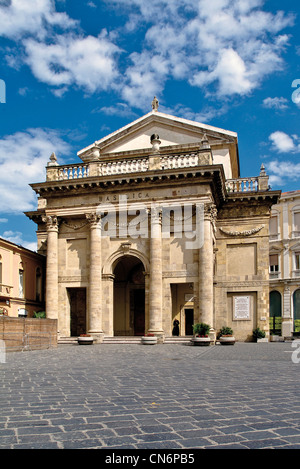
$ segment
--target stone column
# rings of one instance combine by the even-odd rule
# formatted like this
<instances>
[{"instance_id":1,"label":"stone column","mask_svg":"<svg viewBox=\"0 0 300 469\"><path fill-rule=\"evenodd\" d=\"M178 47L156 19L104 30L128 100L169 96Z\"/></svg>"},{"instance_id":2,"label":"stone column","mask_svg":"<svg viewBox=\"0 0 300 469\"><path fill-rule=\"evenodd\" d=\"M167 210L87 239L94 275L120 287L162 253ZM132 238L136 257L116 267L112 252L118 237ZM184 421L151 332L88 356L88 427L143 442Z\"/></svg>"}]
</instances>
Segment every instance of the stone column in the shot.
<instances>
[{"instance_id":1,"label":"stone column","mask_svg":"<svg viewBox=\"0 0 300 469\"><path fill-rule=\"evenodd\" d=\"M46 221L47 229L47 248L46 271L46 317L50 319L58 319L58 222L56 216L47 216L42 218L45 223Z\"/></svg>"},{"instance_id":2,"label":"stone column","mask_svg":"<svg viewBox=\"0 0 300 469\"><path fill-rule=\"evenodd\" d=\"M162 242L161 211L154 206L151 210L150 250L150 268L149 301L149 333L155 334L158 338L158 342L163 343L164 339L164 332L162 326Z\"/></svg>"},{"instance_id":3,"label":"stone column","mask_svg":"<svg viewBox=\"0 0 300 469\"><path fill-rule=\"evenodd\" d=\"M102 278L101 233L101 216L95 213L85 214L90 224L90 256L89 279L88 309L87 322L88 331L87 332L93 336L95 342L101 342L103 338L102 321Z\"/></svg>"},{"instance_id":4,"label":"stone column","mask_svg":"<svg viewBox=\"0 0 300 469\"><path fill-rule=\"evenodd\" d=\"M214 325L214 306L213 283L214 257L213 234L213 224L215 213L215 206L207 204L204 209L203 231L203 244L199 251L199 321L210 325L213 330Z\"/></svg>"}]
</instances>

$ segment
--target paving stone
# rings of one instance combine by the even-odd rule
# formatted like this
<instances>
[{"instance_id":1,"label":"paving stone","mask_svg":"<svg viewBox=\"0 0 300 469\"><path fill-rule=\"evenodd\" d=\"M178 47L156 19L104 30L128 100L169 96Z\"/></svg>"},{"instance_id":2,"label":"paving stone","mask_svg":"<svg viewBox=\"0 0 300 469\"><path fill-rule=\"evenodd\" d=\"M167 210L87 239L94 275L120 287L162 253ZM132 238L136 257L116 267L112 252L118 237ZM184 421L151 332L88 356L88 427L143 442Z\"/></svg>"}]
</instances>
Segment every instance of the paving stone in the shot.
<instances>
[{"instance_id":1,"label":"paving stone","mask_svg":"<svg viewBox=\"0 0 300 469\"><path fill-rule=\"evenodd\" d=\"M87 348L65 345L49 350L9 353L6 364L0 364L1 388L0 417L0 449L81 449L103 448L110 449L189 449L200 448L218 449L280 448L285 449L300 448L300 405L298 399L300 376L298 368L291 360L291 343L265 344L263 348L253 344L236 343L234 347L214 346L206 354L196 348L170 344L148 348L135 345L95 345Z\"/></svg>"}]
</instances>

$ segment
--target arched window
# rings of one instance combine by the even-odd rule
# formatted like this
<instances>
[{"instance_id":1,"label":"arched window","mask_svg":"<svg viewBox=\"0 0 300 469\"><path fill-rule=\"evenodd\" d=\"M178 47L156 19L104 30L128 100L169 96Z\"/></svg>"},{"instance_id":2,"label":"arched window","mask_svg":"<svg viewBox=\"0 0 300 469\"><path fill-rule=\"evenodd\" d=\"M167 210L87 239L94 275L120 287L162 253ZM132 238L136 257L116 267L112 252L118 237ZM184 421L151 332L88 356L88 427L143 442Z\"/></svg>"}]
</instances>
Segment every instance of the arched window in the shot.
<instances>
[{"instance_id":1,"label":"arched window","mask_svg":"<svg viewBox=\"0 0 300 469\"><path fill-rule=\"evenodd\" d=\"M294 321L294 331L296 332L300 332L300 289L299 289L295 291L293 295L293 303Z\"/></svg>"},{"instance_id":2,"label":"arched window","mask_svg":"<svg viewBox=\"0 0 300 469\"><path fill-rule=\"evenodd\" d=\"M275 290L270 292L270 332L274 333L275 334L281 335L282 308L281 303L281 294L277 291Z\"/></svg>"}]
</instances>

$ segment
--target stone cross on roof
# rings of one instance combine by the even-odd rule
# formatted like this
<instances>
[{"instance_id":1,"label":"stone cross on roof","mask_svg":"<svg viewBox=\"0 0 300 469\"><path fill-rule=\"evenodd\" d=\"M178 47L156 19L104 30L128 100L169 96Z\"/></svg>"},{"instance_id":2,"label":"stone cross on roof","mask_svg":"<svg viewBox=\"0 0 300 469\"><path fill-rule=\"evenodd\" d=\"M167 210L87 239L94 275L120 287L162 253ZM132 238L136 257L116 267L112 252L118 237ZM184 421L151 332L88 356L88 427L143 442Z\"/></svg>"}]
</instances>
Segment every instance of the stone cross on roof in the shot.
<instances>
[{"instance_id":1,"label":"stone cross on roof","mask_svg":"<svg viewBox=\"0 0 300 469\"><path fill-rule=\"evenodd\" d=\"M157 96L155 96L152 102L152 109L155 111L159 110L158 109L159 103L156 97Z\"/></svg>"}]
</instances>

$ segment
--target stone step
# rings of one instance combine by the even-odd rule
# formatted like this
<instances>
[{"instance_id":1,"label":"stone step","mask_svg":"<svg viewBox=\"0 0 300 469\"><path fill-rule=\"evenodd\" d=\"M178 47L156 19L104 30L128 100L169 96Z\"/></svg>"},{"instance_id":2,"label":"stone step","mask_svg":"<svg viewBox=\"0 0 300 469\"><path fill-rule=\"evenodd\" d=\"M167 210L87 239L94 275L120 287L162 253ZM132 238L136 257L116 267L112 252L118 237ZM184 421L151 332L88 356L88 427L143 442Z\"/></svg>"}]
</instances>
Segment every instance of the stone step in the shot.
<instances>
[{"instance_id":1,"label":"stone step","mask_svg":"<svg viewBox=\"0 0 300 469\"><path fill-rule=\"evenodd\" d=\"M140 344L141 340L141 337L139 336L112 336L114 337L105 336L102 343L105 344L122 344L120 343L129 344L129 343L136 344Z\"/></svg>"},{"instance_id":2,"label":"stone step","mask_svg":"<svg viewBox=\"0 0 300 469\"><path fill-rule=\"evenodd\" d=\"M62 337L58 338L58 344L73 344L77 343L77 337Z\"/></svg>"},{"instance_id":3,"label":"stone step","mask_svg":"<svg viewBox=\"0 0 300 469\"><path fill-rule=\"evenodd\" d=\"M106 336L103 340L102 344L141 344L141 336ZM165 337L165 344L178 344L189 343L192 337ZM60 337L58 340L58 344L65 344L69 345L72 344L77 344L77 337Z\"/></svg>"},{"instance_id":4,"label":"stone step","mask_svg":"<svg viewBox=\"0 0 300 469\"><path fill-rule=\"evenodd\" d=\"M192 337L186 336L179 337L175 337L171 336L173 337L165 337L165 339L164 343L167 344L178 344L189 343Z\"/></svg>"}]
</instances>

